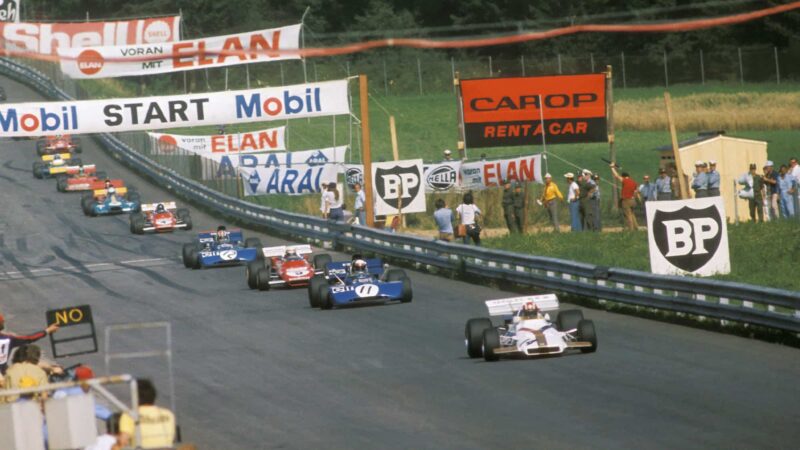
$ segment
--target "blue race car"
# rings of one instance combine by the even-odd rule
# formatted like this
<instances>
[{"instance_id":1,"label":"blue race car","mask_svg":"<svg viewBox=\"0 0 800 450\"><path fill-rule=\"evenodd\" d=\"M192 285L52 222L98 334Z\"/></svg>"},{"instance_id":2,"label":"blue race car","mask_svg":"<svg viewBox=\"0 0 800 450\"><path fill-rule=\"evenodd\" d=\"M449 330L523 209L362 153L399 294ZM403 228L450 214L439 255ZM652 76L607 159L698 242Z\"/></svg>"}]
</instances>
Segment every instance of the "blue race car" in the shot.
<instances>
[{"instance_id":1,"label":"blue race car","mask_svg":"<svg viewBox=\"0 0 800 450\"><path fill-rule=\"evenodd\" d=\"M413 297L411 282L403 270L399 269L385 269L381 260L376 258L370 259L365 259L355 254L351 262L332 262L325 265L324 275L312 278L308 289L310 307L314 308L331 309L335 307L354 306L389 302L396 301L403 303L411 302Z\"/></svg>"},{"instance_id":2,"label":"blue race car","mask_svg":"<svg viewBox=\"0 0 800 450\"><path fill-rule=\"evenodd\" d=\"M125 187L117 188L111 186L107 188L95 190L91 193L87 193L82 199L82 207L85 214L93 217L101 215L109 215L135 212L139 212L141 208L140 198L137 192Z\"/></svg>"},{"instance_id":3,"label":"blue race car","mask_svg":"<svg viewBox=\"0 0 800 450\"><path fill-rule=\"evenodd\" d=\"M184 264L186 268L198 269L208 267L212 267L236 265L258 260L263 260L262 245L259 238L249 238L245 240L241 230L227 231L224 226L220 226L217 231L211 231L199 233L197 239L191 243L184 244L182 254Z\"/></svg>"}]
</instances>

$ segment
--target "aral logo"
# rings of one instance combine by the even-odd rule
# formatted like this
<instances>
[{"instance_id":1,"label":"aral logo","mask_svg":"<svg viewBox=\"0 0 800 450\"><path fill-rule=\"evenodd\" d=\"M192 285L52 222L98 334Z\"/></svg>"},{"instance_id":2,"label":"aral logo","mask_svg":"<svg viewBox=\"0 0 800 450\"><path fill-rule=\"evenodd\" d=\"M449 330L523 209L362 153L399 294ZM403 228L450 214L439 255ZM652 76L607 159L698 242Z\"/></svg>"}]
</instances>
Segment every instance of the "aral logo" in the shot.
<instances>
[{"instance_id":1,"label":"aral logo","mask_svg":"<svg viewBox=\"0 0 800 450\"><path fill-rule=\"evenodd\" d=\"M713 258L720 246L723 216L721 217L717 208L712 206L700 210L684 207L674 212L656 211L653 221L653 235L659 251L671 264L687 272L693 272L701 268Z\"/></svg>"},{"instance_id":2,"label":"aral logo","mask_svg":"<svg viewBox=\"0 0 800 450\"><path fill-rule=\"evenodd\" d=\"M417 196L419 192L421 183L421 175L418 166L404 167L400 166L396 166L390 169L377 168L375 184L378 194L383 201L393 207L396 207L400 198L400 208L406 208Z\"/></svg>"},{"instance_id":3,"label":"aral logo","mask_svg":"<svg viewBox=\"0 0 800 450\"><path fill-rule=\"evenodd\" d=\"M98 73L104 66L104 59L100 53L91 49L87 49L80 53L77 59L77 64L80 71L87 75L93 75Z\"/></svg>"},{"instance_id":4,"label":"aral logo","mask_svg":"<svg viewBox=\"0 0 800 450\"><path fill-rule=\"evenodd\" d=\"M306 164L313 166L323 165L328 162L328 158L324 154L322 151L318 151L313 154L306 160Z\"/></svg>"},{"instance_id":5,"label":"aral logo","mask_svg":"<svg viewBox=\"0 0 800 450\"><path fill-rule=\"evenodd\" d=\"M259 184L260 184L261 180L257 170L253 170L251 174L247 179L248 185L249 183L250 190L254 193L256 192Z\"/></svg>"},{"instance_id":6,"label":"aral logo","mask_svg":"<svg viewBox=\"0 0 800 450\"><path fill-rule=\"evenodd\" d=\"M429 188L436 191L443 191L448 190L455 185L457 178L457 174L455 169L448 165L443 165L429 171L426 177L426 183Z\"/></svg>"}]
</instances>

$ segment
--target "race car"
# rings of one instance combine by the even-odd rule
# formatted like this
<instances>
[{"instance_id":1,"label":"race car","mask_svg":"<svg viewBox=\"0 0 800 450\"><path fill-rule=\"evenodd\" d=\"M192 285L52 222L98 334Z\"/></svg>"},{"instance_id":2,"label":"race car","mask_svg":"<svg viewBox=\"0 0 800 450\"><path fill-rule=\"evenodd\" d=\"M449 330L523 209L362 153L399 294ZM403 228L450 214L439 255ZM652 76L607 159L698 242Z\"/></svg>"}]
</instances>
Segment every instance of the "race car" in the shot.
<instances>
[{"instance_id":1,"label":"race car","mask_svg":"<svg viewBox=\"0 0 800 450\"><path fill-rule=\"evenodd\" d=\"M581 310L567 310L559 312L555 323L551 322L548 312L557 311L559 307L558 297L554 294L527 296L485 301L490 316L504 316L504 325L494 326L489 318L473 318L468 321L465 328L465 344L470 358L484 357L485 361L496 361L501 357L530 357L560 354L572 349L578 349L584 353L595 352L598 344L594 326L592 320L585 320Z\"/></svg>"},{"instance_id":2,"label":"race car","mask_svg":"<svg viewBox=\"0 0 800 450\"><path fill-rule=\"evenodd\" d=\"M326 264L331 262L330 256L326 254L314 255L313 263L309 260L312 250L310 245L304 245L265 247L261 249L264 259L249 262L246 267L246 279L250 289L268 290L275 286L304 287L308 285L312 277L317 274L322 274Z\"/></svg>"},{"instance_id":3,"label":"race car","mask_svg":"<svg viewBox=\"0 0 800 450\"><path fill-rule=\"evenodd\" d=\"M130 220L130 231L135 234L143 234L146 232L154 232L158 233L174 231L176 229L192 230L192 222L189 210L184 208L177 208L176 202L163 202L155 203L141 204L140 212L133 213L129 216Z\"/></svg>"},{"instance_id":4,"label":"race car","mask_svg":"<svg viewBox=\"0 0 800 450\"><path fill-rule=\"evenodd\" d=\"M92 164L88 165L70 166L64 166L50 169L50 174L56 177L56 187L59 192L75 191L84 184L88 187L93 187L85 181L91 179L95 180L94 187L99 189L105 186L104 180L107 178L105 172L97 171L96 166Z\"/></svg>"},{"instance_id":5,"label":"race car","mask_svg":"<svg viewBox=\"0 0 800 450\"><path fill-rule=\"evenodd\" d=\"M403 303L412 302L413 296L411 281L402 269L387 269L379 258L367 259L355 254L351 261L326 263L324 267L324 275L312 277L308 289L309 303L312 308L331 309L335 307L356 306L370 304L379 304L397 301Z\"/></svg>"},{"instance_id":6,"label":"race car","mask_svg":"<svg viewBox=\"0 0 800 450\"><path fill-rule=\"evenodd\" d=\"M223 225L215 231L200 232L195 241L184 245L182 249L182 257L185 267L195 269L212 267L236 265L253 261L263 259L261 240L257 238L249 238L245 239L241 230L228 231Z\"/></svg>"},{"instance_id":7,"label":"race car","mask_svg":"<svg viewBox=\"0 0 800 450\"><path fill-rule=\"evenodd\" d=\"M82 161L70 153L57 153L50 155L42 155L40 161L35 161L32 166L32 172L34 177L39 179L46 178L53 176L65 167L72 166L78 166L82 165ZM55 173L50 169L56 169Z\"/></svg>"},{"instance_id":8,"label":"race car","mask_svg":"<svg viewBox=\"0 0 800 450\"><path fill-rule=\"evenodd\" d=\"M60 135L56 136L50 136L37 140L36 145L37 154L40 156L48 154L61 153L81 153L82 149L80 141L80 138L74 138L69 135Z\"/></svg>"},{"instance_id":9,"label":"race car","mask_svg":"<svg viewBox=\"0 0 800 450\"><path fill-rule=\"evenodd\" d=\"M136 212L140 211L140 200L138 192L125 187L115 187L110 185L101 189L98 189L86 194L81 200L81 204L85 215L90 216L107 215Z\"/></svg>"},{"instance_id":10,"label":"race car","mask_svg":"<svg viewBox=\"0 0 800 450\"><path fill-rule=\"evenodd\" d=\"M66 184L56 187L62 192L89 191L93 191L102 189L106 187L106 181L109 181L111 186L118 188L125 187L124 181L120 179L107 179L105 172L98 172L94 175L83 175L77 174L67 177ZM93 198L93 194L90 192L86 192L83 197Z\"/></svg>"}]
</instances>

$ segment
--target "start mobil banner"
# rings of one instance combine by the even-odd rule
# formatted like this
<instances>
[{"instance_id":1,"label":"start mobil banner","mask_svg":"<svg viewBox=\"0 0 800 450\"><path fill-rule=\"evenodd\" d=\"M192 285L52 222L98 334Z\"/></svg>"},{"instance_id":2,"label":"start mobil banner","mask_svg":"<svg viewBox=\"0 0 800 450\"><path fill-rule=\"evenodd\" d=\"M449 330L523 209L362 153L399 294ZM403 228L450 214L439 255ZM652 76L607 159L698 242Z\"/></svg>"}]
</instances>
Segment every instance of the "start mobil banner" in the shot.
<instances>
[{"instance_id":1,"label":"start mobil banner","mask_svg":"<svg viewBox=\"0 0 800 450\"><path fill-rule=\"evenodd\" d=\"M227 124L238 122L257 122L345 114L349 114L348 87L347 80L340 80L282 87L210 93L140 98L9 104L0 104L0 134L6 137L33 137L49 135L116 132Z\"/></svg>"},{"instance_id":2,"label":"start mobil banner","mask_svg":"<svg viewBox=\"0 0 800 450\"><path fill-rule=\"evenodd\" d=\"M76 48L58 49L62 72L72 78L103 78L150 75L207 68L211 68L301 58L296 54L280 54L279 50L297 50L300 46L300 24L284 27L230 35L167 43L155 43L129 46L97 47L84 49Z\"/></svg>"},{"instance_id":3,"label":"start mobil banner","mask_svg":"<svg viewBox=\"0 0 800 450\"><path fill-rule=\"evenodd\" d=\"M584 74L535 77L522 77L461 80L460 86L466 146L474 148L510 146L541 145L543 140L548 144L599 142L607 142L605 83L605 74ZM544 129L541 119L543 115Z\"/></svg>"},{"instance_id":4,"label":"start mobil banner","mask_svg":"<svg viewBox=\"0 0 800 450\"><path fill-rule=\"evenodd\" d=\"M202 135L193 136L189 135L178 135L148 132L148 134L153 141L153 154L172 154L175 150L179 149L203 156L215 154L226 154L251 153L284 150L286 149L286 126L276 128L232 134Z\"/></svg>"},{"instance_id":5,"label":"start mobil banner","mask_svg":"<svg viewBox=\"0 0 800 450\"><path fill-rule=\"evenodd\" d=\"M499 186L503 180L522 182L529 182L544 183L541 171L541 154L511 159L488 161L466 162L460 165L461 189L475 190Z\"/></svg>"},{"instance_id":6,"label":"start mobil banner","mask_svg":"<svg viewBox=\"0 0 800 450\"><path fill-rule=\"evenodd\" d=\"M171 42L180 40L180 16L170 16L157 18L116 21L49 23L0 23L0 32L5 48L9 50L22 51L51 55L57 55L57 49L145 44ZM8 0L3 0L0 7L7 11Z\"/></svg>"},{"instance_id":7,"label":"start mobil banner","mask_svg":"<svg viewBox=\"0 0 800 450\"><path fill-rule=\"evenodd\" d=\"M322 192L322 185L336 181L341 165L345 158L347 146L316 150L258 155L243 155L240 167L245 195L258 195L281 194L296 195ZM224 156L229 159L228 164L233 164L235 157ZM220 168L226 163L220 162Z\"/></svg>"}]
</instances>

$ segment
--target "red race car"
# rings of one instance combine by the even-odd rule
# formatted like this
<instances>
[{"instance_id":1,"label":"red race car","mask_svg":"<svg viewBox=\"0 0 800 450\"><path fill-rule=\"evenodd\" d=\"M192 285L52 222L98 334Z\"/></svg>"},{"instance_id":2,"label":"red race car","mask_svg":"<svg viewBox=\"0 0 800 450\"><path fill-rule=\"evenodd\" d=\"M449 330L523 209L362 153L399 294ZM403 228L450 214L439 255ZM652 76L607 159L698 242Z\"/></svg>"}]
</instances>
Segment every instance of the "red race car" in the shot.
<instances>
[{"instance_id":1,"label":"red race car","mask_svg":"<svg viewBox=\"0 0 800 450\"><path fill-rule=\"evenodd\" d=\"M57 136L50 136L37 140L36 145L37 154L40 156L47 154L62 153L81 153L82 149L79 138L73 138L69 135L59 135Z\"/></svg>"},{"instance_id":2,"label":"red race car","mask_svg":"<svg viewBox=\"0 0 800 450\"><path fill-rule=\"evenodd\" d=\"M70 184L70 180L74 180L84 178L95 178L103 181L106 177L105 173L97 170L94 164L88 165L72 165L49 169L50 175L55 177L57 182L56 187L59 192L66 192ZM74 185L69 190L76 190Z\"/></svg>"},{"instance_id":3,"label":"red race car","mask_svg":"<svg viewBox=\"0 0 800 450\"><path fill-rule=\"evenodd\" d=\"M175 202L162 202L160 203L141 204L141 212L130 214L130 229L133 234L143 234L146 232L170 232L176 229L192 230L192 220L188 209L177 207Z\"/></svg>"},{"instance_id":4,"label":"red race car","mask_svg":"<svg viewBox=\"0 0 800 450\"><path fill-rule=\"evenodd\" d=\"M76 175L73 177L67 177L66 184L60 191L62 192L85 191L91 191L104 189L106 178L107 177L98 175L105 175L105 173L101 172L94 175ZM110 182L112 187L119 188L124 187L124 182L120 179L111 179Z\"/></svg>"},{"instance_id":5,"label":"red race car","mask_svg":"<svg viewBox=\"0 0 800 450\"><path fill-rule=\"evenodd\" d=\"M274 286L302 287L307 286L314 275L324 271L325 264L331 262L331 257L327 254L314 255L313 263L308 259L312 252L311 245L304 245L267 247L262 248L264 261L252 261L246 265L246 276L248 285L251 289L268 290Z\"/></svg>"}]
</instances>

